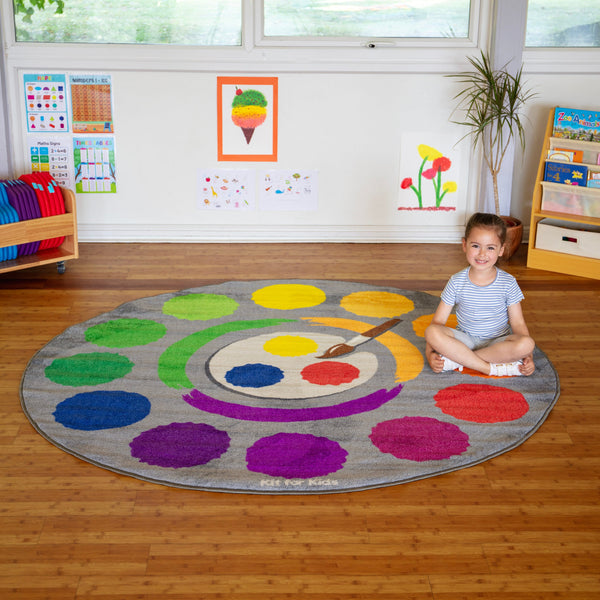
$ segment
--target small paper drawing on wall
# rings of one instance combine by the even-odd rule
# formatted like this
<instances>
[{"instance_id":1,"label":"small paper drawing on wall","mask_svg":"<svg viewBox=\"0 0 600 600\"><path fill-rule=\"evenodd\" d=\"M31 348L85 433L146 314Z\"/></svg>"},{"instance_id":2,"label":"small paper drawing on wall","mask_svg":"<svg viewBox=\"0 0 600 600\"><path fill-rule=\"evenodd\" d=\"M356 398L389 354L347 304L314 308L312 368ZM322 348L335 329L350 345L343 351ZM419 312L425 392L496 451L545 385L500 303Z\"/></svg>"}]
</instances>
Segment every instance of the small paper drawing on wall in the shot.
<instances>
[{"instance_id":1,"label":"small paper drawing on wall","mask_svg":"<svg viewBox=\"0 0 600 600\"><path fill-rule=\"evenodd\" d=\"M217 77L218 161L277 161L278 95L278 77Z\"/></svg>"},{"instance_id":2,"label":"small paper drawing on wall","mask_svg":"<svg viewBox=\"0 0 600 600\"><path fill-rule=\"evenodd\" d=\"M260 209L274 211L318 211L318 172L313 170L267 170L259 175L260 189Z\"/></svg>"},{"instance_id":3,"label":"small paper drawing on wall","mask_svg":"<svg viewBox=\"0 0 600 600\"><path fill-rule=\"evenodd\" d=\"M197 209L230 210L247 210L254 209L255 204L254 179L254 171L238 169L199 169L198 174L198 188Z\"/></svg>"},{"instance_id":4,"label":"small paper drawing on wall","mask_svg":"<svg viewBox=\"0 0 600 600\"><path fill-rule=\"evenodd\" d=\"M423 144L419 144L416 149L420 158L415 177L403 177L400 186L402 191L411 191L415 196L417 205L401 205L397 210L455 211L457 206L449 205L447 195L457 192L457 182L448 178L452 177L451 171L452 161L436 148ZM446 204L442 205L445 200Z\"/></svg>"}]
</instances>

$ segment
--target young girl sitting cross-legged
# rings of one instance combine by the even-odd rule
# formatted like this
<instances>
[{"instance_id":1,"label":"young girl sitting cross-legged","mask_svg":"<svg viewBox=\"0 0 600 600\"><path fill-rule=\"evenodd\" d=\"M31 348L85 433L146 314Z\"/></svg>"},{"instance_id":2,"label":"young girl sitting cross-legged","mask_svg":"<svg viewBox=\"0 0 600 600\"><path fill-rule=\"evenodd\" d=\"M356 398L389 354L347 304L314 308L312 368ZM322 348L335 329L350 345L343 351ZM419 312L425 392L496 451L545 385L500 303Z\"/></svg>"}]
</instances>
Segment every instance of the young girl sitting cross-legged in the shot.
<instances>
[{"instance_id":1,"label":"young girl sitting cross-legged","mask_svg":"<svg viewBox=\"0 0 600 600\"><path fill-rule=\"evenodd\" d=\"M435 373L467 367L487 375L505 376L510 375L531 375L535 369L532 355L535 344L530 335L522 313L521 302L524 296L514 277L496 266L496 262L503 253L506 240L506 226L502 219L493 214L475 213L468 221L462 243L469 267L452 276L441 294L441 300L430 325L425 332L427 361ZM446 326L447 319L455 305L458 326L456 330Z\"/></svg>"}]
</instances>

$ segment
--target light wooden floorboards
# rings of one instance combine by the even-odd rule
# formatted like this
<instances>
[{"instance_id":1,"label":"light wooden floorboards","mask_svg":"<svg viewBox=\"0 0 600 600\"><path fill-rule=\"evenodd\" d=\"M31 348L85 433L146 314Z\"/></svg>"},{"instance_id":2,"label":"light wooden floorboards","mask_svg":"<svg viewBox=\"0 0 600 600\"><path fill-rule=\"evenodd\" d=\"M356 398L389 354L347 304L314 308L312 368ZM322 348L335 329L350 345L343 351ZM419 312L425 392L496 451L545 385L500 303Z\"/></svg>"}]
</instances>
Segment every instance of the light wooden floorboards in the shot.
<instances>
[{"instance_id":1,"label":"light wooden floorboards","mask_svg":"<svg viewBox=\"0 0 600 600\"><path fill-rule=\"evenodd\" d=\"M111 473L83 462L55 448L35 432L19 408L19 380L32 354L65 328L140 297L234 279L311 278L350 280L439 293L449 275L465 265L460 245L331 244L217 245L185 244L81 244L79 260L69 262L64 276L49 266L0 275L0 452L0 599L88 600L309 599L522 600L600 600L600 282L525 268L525 245L504 267L518 278L526 295L524 310L532 335L557 368L563 388L558 403L539 431L521 446L481 465L414 483L356 493L313 496L264 496L210 493L167 488Z\"/></svg>"}]
</instances>

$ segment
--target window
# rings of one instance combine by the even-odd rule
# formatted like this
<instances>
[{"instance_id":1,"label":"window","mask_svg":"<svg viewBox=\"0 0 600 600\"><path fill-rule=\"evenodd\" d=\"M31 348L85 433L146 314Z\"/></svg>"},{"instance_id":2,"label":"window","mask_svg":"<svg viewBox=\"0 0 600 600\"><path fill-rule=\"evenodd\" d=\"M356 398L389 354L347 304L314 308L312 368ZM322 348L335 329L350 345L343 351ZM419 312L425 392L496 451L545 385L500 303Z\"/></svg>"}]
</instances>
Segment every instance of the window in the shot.
<instances>
[{"instance_id":1,"label":"window","mask_svg":"<svg viewBox=\"0 0 600 600\"><path fill-rule=\"evenodd\" d=\"M313 37L420 38L467 37L469 32L470 0L344 0L264 0L264 32L266 37Z\"/></svg>"},{"instance_id":2,"label":"window","mask_svg":"<svg viewBox=\"0 0 600 600\"><path fill-rule=\"evenodd\" d=\"M62 3L55 0L14 0L16 41L21 42L92 43L138 44L162 44L208 46L241 46L242 0L126 0L103 0L99 2L91 0L66 0Z\"/></svg>"},{"instance_id":3,"label":"window","mask_svg":"<svg viewBox=\"0 0 600 600\"><path fill-rule=\"evenodd\" d=\"M531 47L600 47L600 0L529 0L527 21L526 46Z\"/></svg>"},{"instance_id":4,"label":"window","mask_svg":"<svg viewBox=\"0 0 600 600\"><path fill-rule=\"evenodd\" d=\"M242 32L245 26L242 16L248 21L256 19L264 26L264 40L292 41L331 38L339 42L339 38L350 38L355 44L358 38L467 38L469 34L471 0L253 0L127 0L101 0L14 0L16 42L139 44L164 44L190 46L242 46Z\"/></svg>"}]
</instances>

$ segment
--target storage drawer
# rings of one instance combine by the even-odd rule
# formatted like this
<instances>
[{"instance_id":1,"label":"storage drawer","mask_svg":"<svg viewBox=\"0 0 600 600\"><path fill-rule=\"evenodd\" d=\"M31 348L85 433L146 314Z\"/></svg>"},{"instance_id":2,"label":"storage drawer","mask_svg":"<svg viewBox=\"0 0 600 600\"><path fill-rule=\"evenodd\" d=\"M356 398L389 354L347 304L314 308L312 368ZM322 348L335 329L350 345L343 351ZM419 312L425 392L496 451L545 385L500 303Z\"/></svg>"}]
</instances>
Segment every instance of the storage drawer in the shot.
<instances>
[{"instance_id":1,"label":"storage drawer","mask_svg":"<svg viewBox=\"0 0 600 600\"><path fill-rule=\"evenodd\" d=\"M595 188L591 188L579 186L572 186L542 181L543 191L541 209L545 211L557 212L569 214L596 217L600 217L600 190Z\"/></svg>"},{"instance_id":2,"label":"storage drawer","mask_svg":"<svg viewBox=\"0 0 600 600\"><path fill-rule=\"evenodd\" d=\"M600 259L600 226L584 225L552 219L543 219L538 223L537 228L535 247L539 249L547 250L586 257Z\"/></svg>"}]
</instances>

